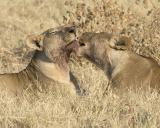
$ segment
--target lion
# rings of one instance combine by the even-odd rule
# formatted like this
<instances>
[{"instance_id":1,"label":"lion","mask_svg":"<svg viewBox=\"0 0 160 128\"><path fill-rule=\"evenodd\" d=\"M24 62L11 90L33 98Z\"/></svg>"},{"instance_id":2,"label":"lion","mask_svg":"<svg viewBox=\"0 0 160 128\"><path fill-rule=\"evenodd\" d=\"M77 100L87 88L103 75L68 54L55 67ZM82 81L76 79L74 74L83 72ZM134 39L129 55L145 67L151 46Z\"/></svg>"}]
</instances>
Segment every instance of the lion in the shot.
<instances>
[{"instance_id":1,"label":"lion","mask_svg":"<svg viewBox=\"0 0 160 128\"><path fill-rule=\"evenodd\" d=\"M28 53L27 57L32 57L31 61L25 69L16 73L9 72L7 73L1 73L0 78L0 86L4 88L6 88L12 92L17 95L18 94L23 92L23 90L27 89L29 84L29 82L34 83L35 79L47 85L53 82L54 81L65 84L65 85L70 86L71 90L74 94L80 94L81 92L78 82L75 77L70 70L68 62L69 62L69 58L71 53L75 53L76 49L78 45L77 40L76 42L77 37L76 33L75 26L60 26L62 27L53 28L49 29L41 34L39 35L31 35L27 36L26 43L27 50L28 49L32 49L30 53Z\"/></svg>"},{"instance_id":2,"label":"lion","mask_svg":"<svg viewBox=\"0 0 160 128\"><path fill-rule=\"evenodd\" d=\"M130 37L124 36L115 36L109 33L105 32L96 33L90 32L85 32L79 39L79 48L77 52L77 56L86 58L97 65L99 67L104 71L107 77L112 88L117 89L127 89L131 88L135 89L140 88L145 88L150 87L159 90L160 86L160 67L157 62L150 58L145 57L132 52L129 50L132 43L132 39Z\"/></svg>"}]
</instances>

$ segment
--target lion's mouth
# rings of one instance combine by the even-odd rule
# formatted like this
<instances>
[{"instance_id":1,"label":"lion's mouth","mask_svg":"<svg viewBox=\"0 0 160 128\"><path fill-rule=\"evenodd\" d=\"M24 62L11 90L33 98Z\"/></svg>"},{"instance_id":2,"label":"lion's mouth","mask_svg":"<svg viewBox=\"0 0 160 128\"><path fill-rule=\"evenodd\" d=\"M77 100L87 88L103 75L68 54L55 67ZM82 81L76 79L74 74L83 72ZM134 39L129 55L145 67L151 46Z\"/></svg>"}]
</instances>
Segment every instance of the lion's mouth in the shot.
<instances>
[{"instance_id":1,"label":"lion's mouth","mask_svg":"<svg viewBox=\"0 0 160 128\"><path fill-rule=\"evenodd\" d=\"M77 55L79 47L79 44L77 40L76 39L70 42L70 43L66 45L65 49L65 51L66 49L69 54L73 53Z\"/></svg>"}]
</instances>

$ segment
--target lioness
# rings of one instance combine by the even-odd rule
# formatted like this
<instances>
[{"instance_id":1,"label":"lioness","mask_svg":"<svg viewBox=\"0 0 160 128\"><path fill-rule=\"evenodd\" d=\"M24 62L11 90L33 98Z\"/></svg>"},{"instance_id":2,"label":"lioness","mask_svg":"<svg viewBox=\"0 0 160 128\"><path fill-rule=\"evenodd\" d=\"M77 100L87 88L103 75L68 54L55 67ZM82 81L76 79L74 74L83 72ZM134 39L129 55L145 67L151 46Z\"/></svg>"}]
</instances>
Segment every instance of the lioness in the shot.
<instances>
[{"instance_id":1,"label":"lioness","mask_svg":"<svg viewBox=\"0 0 160 128\"><path fill-rule=\"evenodd\" d=\"M58 82L66 84L66 86L71 86L71 89L73 93L78 92L76 93L80 94L80 88L76 79L70 71L68 63L69 59L71 53L76 51L77 46L74 44L78 44L76 42L76 32L75 27L71 26L73 27L59 27L54 29L50 29L46 31L39 35L31 35L27 37L26 42L26 47L33 49L33 52L35 49L35 52L29 54L34 54L31 62L26 69L18 73L9 73L1 74L0 77L0 83L1 87L5 87L10 89L13 93L22 92L22 88L27 88L30 82L37 80L44 83L44 84L48 84L53 81L58 81ZM71 43L66 43L69 42Z\"/></svg>"},{"instance_id":2,"label":"lioness","mask_svg":"<svg viewBox=\"0 0 160 128\"><path fill-rule=\"evenodd\" d=\"M87 32L89 33L85 33L80 37L79 42L79 49L77 52L78 56L83 56L91 61L101 68L106 74L110 82L112 87L121 88L142 87L146 87L150 86L154 88L159 88L160 86L160 67L155 61L150 58L147 58L139 55L128 50L127 50L131 44L131 39L128 37L116 37L111 34L104 32L97 33Z\"/></svg>"}]
</instances>

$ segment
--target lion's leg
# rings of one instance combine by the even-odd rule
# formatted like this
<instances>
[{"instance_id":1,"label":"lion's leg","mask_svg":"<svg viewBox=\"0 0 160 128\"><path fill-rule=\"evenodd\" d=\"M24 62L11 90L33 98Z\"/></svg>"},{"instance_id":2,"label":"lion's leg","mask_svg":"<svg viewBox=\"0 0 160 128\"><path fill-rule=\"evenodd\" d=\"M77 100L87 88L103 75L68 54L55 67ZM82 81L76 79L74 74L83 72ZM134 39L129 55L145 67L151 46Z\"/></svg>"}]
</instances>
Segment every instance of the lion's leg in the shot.
<instances>
[{"instance_id":1,"label":"lion's leg","mask_svg":"<svg viewBox=\"0 0 160 128\"><path fill-rule=\"evenodd\" d=\"M77 91L73 82L70 81L70 79L63 79L63 81L57 81L66 85L67 89L71 94L76 95L77 93Z\"/></svg>"},{"instance_id":2,"label":"lion's leg","mask_svg":"<svg viewBox=\"0 0 160 128\"><path fill-rule=\"evenodd\" d=\"M61 75L60 79L57 79L57 81L66 85L67 85L71 93L75 94L76 96L76 94L81 95L82 95L80 87L77 80L74 75L70 72L66 73L68 72L64 73L63 71L63 75Z\"/></svg>"},{"instance_id":3,"label":"lion's leg","mask_svg":"<svg viewBox=\"0 0 160 128\"><path fill-rule=\"evenodd\" d=\"M83 92L81 91L80 87L76 78L72 73L72 72L69 73L70 77L70 81L73 85L75 88L76 92L78 95L82 95Z\"/></svg>"}]
</instances>

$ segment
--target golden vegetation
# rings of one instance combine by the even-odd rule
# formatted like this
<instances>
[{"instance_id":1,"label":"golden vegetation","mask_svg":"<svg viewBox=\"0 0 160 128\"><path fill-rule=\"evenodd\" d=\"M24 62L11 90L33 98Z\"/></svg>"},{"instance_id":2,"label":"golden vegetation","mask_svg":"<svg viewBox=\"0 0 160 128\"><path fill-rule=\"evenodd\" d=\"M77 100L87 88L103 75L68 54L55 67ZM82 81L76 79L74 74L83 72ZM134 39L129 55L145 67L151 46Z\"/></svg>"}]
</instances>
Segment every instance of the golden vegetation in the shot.
<instances>
[{"instance_id":1,"label":"golden vegetation","mask_svg":"<svg viewBox=\"0 0 160 128\"><path fill-rule=\"evenodd\" d=\"M105 31L110 32L116 35L126 35L131 36L134 42L131 50L132 50L137 53L145 56L149 56L155 59L159 62L160 62L160 49L156 48L160 46L160 38L159 34L160 28L160 3L157 1L142 0L138 0L128 1L128 0L116 2L113 0L112 1L108 0L109 1L103 0L93 0L95 1L88 4L84 2L77 4L76 8L77 9L73 11L72 7L73 8L72 4L68 5L70 9L70 11L68 11L68 14L65 19L66 23L70 23L74 22L80 24L80 33L83 32L89 31L100 32Z\"/></svg>"},{"instance_id":2,"label":"golden vegetation","mask_svg":"<svg viewBox=\"0 0 160 128\"><path fill-rule=\"evenodd\" d=\"M140 89L135 93L130 90L120 97L113 93L105 91L107 83L107 80L103 72L87 61L82 60L81 62L72 59L70 66L82 86L86 91L86 96L80 97L74 97L67 94L67 87L55 83L52 89L47 89L47 91L39 92L34 96L34 92L28 92L26 91L22 97L11 98L7 93L7 91L2 91L0 95L0 127L5 128L61 128L65 127L70 128L100 128L121 128L128 127L135 128L160 127L160 110L159 112L160 104L160 95L155 92L148 91L144 93ZM118 2L107 0L90 0L86 1L82 0L67 0L66 2L62 0L11 0L0 1L0 13L1 17L0 22L0 47L7 48L19 47L21 45L25 43L26 36L31 33L40 33L49 28L74 22L76 23L80 23L79 33L90 31L105 31L112 32L115 34L124 34L132 36L135 41L132 51L152 57L159 61L160 50L159 23L160 16L158 7L160 7L160 2L157 0L134 0L131 2L128 0L121 0ZM17 64L21 62L17 58Z\"/></svg>"}]
</instances>

